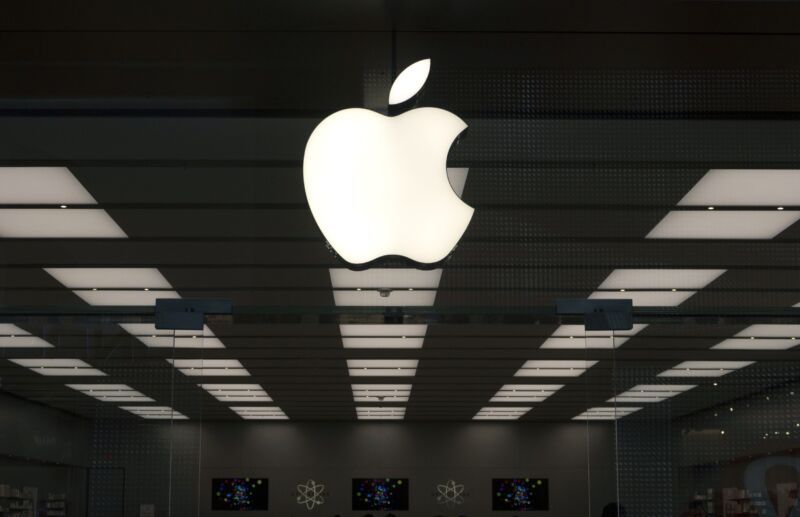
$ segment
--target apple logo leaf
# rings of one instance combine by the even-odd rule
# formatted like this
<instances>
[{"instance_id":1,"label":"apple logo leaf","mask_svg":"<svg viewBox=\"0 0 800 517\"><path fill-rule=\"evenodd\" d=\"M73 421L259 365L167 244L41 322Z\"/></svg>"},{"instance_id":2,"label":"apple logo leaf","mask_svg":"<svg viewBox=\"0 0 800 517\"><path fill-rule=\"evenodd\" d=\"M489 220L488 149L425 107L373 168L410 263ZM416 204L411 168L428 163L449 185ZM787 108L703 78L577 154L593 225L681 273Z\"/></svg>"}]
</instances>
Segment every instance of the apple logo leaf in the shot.
<instances>
[{"instance_id":1,"label":"apple logo leaf","mask_svg":"<svg viewBox=\"0 0 800 517\"><path fill-rule=\"evenodd\" d=\"M404 69L396 78L391 88L389 96L389 105L396 105L405 102L418 93L425 83L429 75L431 62L430 59L424 59L413 64Z\"/></svg>"}]
</instances>

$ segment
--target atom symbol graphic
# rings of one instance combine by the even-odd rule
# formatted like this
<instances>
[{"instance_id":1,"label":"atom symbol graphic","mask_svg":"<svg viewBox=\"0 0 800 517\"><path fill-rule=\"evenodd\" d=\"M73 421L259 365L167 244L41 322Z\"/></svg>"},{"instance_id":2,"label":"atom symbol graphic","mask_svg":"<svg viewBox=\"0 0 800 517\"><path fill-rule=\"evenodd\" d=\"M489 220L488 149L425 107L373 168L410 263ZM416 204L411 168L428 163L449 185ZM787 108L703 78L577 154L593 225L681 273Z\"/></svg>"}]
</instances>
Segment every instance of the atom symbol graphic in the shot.
<instances>
[{"instance_id":1,"label":"atom symbol graphic","mask_svg":"<svg viewBox=\"0 0 800 517\"><path fill-rule=\"evenodd\" d=\"M444 483L437 485L437 496L436 494L437 503L452 506L460 505L464 503L464 492L465 488L463 484L458 484L453 480L449 480Z\"/></svg>"},{"instance_id":2,"label":"atom symbol graphic","mask_svg":"<svg viewBox=\"0 0 800 517\"><path fill-rule=\"evenodd\" d=\"M304 484L299 484L296 486L297 490L297 503L300 505L304 505L308 510L312 510L317 506L323 505L325 501L324 497L325 485L316 483L314 480L309 480Z\"/></svg>"}]
</instances>

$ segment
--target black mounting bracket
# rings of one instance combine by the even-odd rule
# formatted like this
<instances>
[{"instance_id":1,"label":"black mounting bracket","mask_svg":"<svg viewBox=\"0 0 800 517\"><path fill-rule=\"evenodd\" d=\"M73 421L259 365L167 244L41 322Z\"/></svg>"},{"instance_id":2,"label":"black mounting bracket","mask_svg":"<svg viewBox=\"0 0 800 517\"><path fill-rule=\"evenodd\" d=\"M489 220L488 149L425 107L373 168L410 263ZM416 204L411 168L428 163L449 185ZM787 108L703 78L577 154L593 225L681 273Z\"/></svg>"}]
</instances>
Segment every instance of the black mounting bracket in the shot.
<instances>
[{"instance_id":1,"label":"black mounting bracket","mask_svg":"<svg viewBox=\"0 0 800 517\"><path fill-rule=\"evenodd\" d=\"M157 299L155 306L155 329L186 330L203 330L205 314L232 314L232 304L231 300L215 299Z\"/></svg>"},{"instance_id":2,"label":"black mounting bracket","mask_svg":"<svg viewBox=\"0 0 800 517\"><path fill-rule=\"evenodd\" d=\"M585 330L629 330L633 328L632 299L559 299L556 303L556 313L564 315L584 315Z\"/></svg>"}]
</instances>

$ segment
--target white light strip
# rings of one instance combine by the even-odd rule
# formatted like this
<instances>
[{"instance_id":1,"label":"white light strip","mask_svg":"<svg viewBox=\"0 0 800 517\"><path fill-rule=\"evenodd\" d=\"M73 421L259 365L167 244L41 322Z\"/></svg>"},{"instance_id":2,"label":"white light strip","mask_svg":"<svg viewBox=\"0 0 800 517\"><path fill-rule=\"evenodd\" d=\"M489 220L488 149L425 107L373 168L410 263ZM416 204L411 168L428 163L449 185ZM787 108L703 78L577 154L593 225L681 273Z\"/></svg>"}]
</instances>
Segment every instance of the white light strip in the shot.
<instances>
[{"instance_id":1,"label":"white light strip","mask_svg":"<svg viewBox=\"0 0 800 517\"><path fill-rule=\"evenodd\" d=\"M233 406L229 408L245 420L288 420L289 418L281 408L276 406Z\"/></svg>"},{"instance_id":2,"label":"white light strip","mask_svg":"<svg viewBox=\"0 0 800 517\"><path fill-rule=\"evenodd\" d=\"M640 407L621 407L594 407L588 409L579 415L573 418L573 420L594 421L592 420L603 421L609 421L617 420L643 409Z\"/></svg>"},{"instance_id":3,"label":"white light strip","mask_svg":"<svg viewBox=\"0 0 800 517\"><path fill-rule=\"evenodd\" d=\"M385 269L379 268L362 271L355 271L341 268L329 269L334 293L334 300L337 306L430 306L434 304L437 289L441 279L442 269L426 271L414 269Z\"/></svg>"},{"instance_id":4,"label":"white light strip","mask_svg":"<svg viewBox=\"0 0 800 517\"><path fill-rule=\"evenodd\" d=\"M491 398L490 402L494 403L515 402L542 402L565 386L561 384L507 384L500 388L496 394Z\"/></svg>"},{"instance_id":5,"label":"white light strip","mask_svg":"<svg viewBox=\"0 0 800 517\"><path fill-rule=\"evenodd\" d=\"M356 408L357 419L362 420L401 420L404 418L406 411L406 407L380 407L358 406Z\"/></svg>"},{"instance_id":6,"label":"white light strip","mask_svg":"<svg viewBox=\"0 0 800 517\"><path fill-rule=\"evenodd\" d=\"M15 325L6 323L0 323L0 348L52 348L52 345L43 339L33 335L21 328Z\"/></svg>"},{"instance_id":7,"label":"white light strip","mask_svg":"<svg viewBox=\"0 0 800 517\"><path fill-rule=\"evenodd\" d=\"M800 205L800 170L717 169L710 169L679 202L678 206L699 206L705 208L709 206L763 206L772 207Z\"/></svg>"},{"instance_id":8,"label":"white light strip","mask_svg":"<svg viewBox=\"0 0 800 517\"><path fill-rule=\"evenodd\" d=\"M181 297L156 268L44 268L44 270L87 303L94 306L122 305L139 306L153 306L157 298L176 299Z\"/></svg>"},{"instance_id":9,"label":"white light strip","mask_svg":"<svg viewBox=\"0 0 800 517\"><path fill-rule=\"evenodd\" d=\"M84 361L77 359L64 359L55 358L51 359L8 359L13 363L30 369L36 373L46 376L107 376L104 372L94 368Z\"/></svg>"},{"instance_id":10,"label":"white light strip","mask_svg":"<svg viewBox=\"0 0 800 517\"><path fill-rule=\"evenodd\" d=\"M671 385L666 384L662 385L639 385L635 386L629 390L609 399L608 402L613 403L656 403L669 399L696 387L696 385Z\"/></svg>"},{"instance_id":11,"label":"white light strip","mask_svg":"<svg viewBox=\"0 0 800 517\"><path fill-rule=\"evenodd\" d=\"M267 392L258 384L200 384L198 385L207 391L218 400L225 403L232 402L273 402L272 398L268 396Z\"/></svg>"},{"instance_id":12,"label":"white light strip","mask_svg":"<svg viewBox=\"0 0 800 517\"><path fill-rule=\"evenodd\" d=\"M577 377L583 374L589 368L597 364L597 361L591 360L529 360L515 373L515 377Z\"/></svg>"},{"instance_id":13,"label":"white light strip","mask_svg":"<svg viewBox=\"0 0 800 517\"><path fill-rule=\"evenodd\" d=\"M168 358L167 361L182 373L187 376L250 376L250 374L238 360L226 359L174 359Z\"/></svg>"},{"instance_id":14,"label":"white light strip","mask_svg":"<svg viewBox=\"0 0 800 517\"><path fill-rule=\"evenodd\" d=\"M148 397L127 385L121 384L66 384L66 386L98 400L106 402L155 402L152 398Z\"/></svg>"},{"instance_id":15,"label":"white light strip","mask_svg":"<svg viewBox=\"0 0 800 517\"><path fill-rule=\"evenodd\" d=\"M105 210L80 208L81 209L39 208L2 208L0 212L0 237L5 238L73 239L77 238L94 239L107 238L120 239L127 238L126 234L108 214Z\"/></svg>"},{"instance_id":16,"label":"white light strip","mask_svg":"<svg viewBox=\"0 0 800 517\"><path fill-rule=\"evenodd\" d=\"M66 167L0 167L0 204L16 204L20 205L37 204L68 205L93 205L98 203L93 197Z\"/></svg>"},{"instance_id":17,"label":"white light strip","mask_svg":"<svg viewBox=\"0 0 800 517\"><path fill-rule=\"evenodd\" d=\"M483 407L473 418L473 420L517 420L529 412L533 407L497 407Z\"/></svg>"},{"instance_id":18,"label":"white light strip","mask_svg":"<svg viewBox=\"0 0 800 517\"><path fill-rule=\"evenodd\" d=\"M414 359L402 360L364 360L348 359L347 364L350 376L415 376L418 364L418 360Z\"/></svg>"},{"instance_id":19,"label":"white light strip","mask_svg":"<svg viewBox=\"0 0 800 517\"><path fill-rule=\"evenodd\" d=\"M368 349L418 349L423 347L424 338L427 331L427 325L379 324L348 324L339 326L344 348Z\"/></svg>"},{"instance_id":20,"label":"white light strip","mask_svg":"<svg viewBox=\"0 0 800 517\"><path fill-rule=\"evenodd\" d=\"M658 374L659 377L720 377L755 363L752 361L685 361L673 367Z\"/></svg>"},{"instance_id":21,"label":"white light strip","mask_svg":"<svg viewBox=\"0 0 800 517\"><path fill-rule=\"evenodd\" d=\"M800 219L800 211L711 210L693 211L670 211L645 238L652 239L740 239L767 240L775 237Z\"/></svg>"},{"instance_id":22,"label":"white light strip","mask_svg":"<svg viewBox=\"0 0 800 517\"><path fill-rule=\"evenodd\" d=\"M199 349L226 348L223 344L205 324L202 331L156 329L154 324L144 323L119 323L120 327L130 334L134 336L146 346L153 348L173 348Z\"/></svg>"},{"instance_id":23,"label":"white light strip","mask_svg":"<svg viewBox=\"0 0 800 517\"><path fill-rule=\"evenodd\" d=\"M399 403L408 402L412 386L411 384L352 384L353 397L355 402L377 402L379 403L384 402Z\"/></svg>"},{"instance_id":24,"label":"white light strip","mask_svg":"<svg viewBox=\"0 0 800 517\"><path fill-rule=\"evenodd\" d=\"M712 349L723 350L788 350L800 344L800 325L782 324L756 324L748 327L738 333L732 338L727 339L712 347Z\"/></svg>"},{"instance_id":25,"label":"white light strip","mask_svg":"<svg viewBox=\"0 0 800 517\"><path fill-rule=\"evenodd\" d=\"M188 417L177 411L167 406L120 406L120 408L144 419L171 420L188 420Z\"/></svg>"}]
</instances>

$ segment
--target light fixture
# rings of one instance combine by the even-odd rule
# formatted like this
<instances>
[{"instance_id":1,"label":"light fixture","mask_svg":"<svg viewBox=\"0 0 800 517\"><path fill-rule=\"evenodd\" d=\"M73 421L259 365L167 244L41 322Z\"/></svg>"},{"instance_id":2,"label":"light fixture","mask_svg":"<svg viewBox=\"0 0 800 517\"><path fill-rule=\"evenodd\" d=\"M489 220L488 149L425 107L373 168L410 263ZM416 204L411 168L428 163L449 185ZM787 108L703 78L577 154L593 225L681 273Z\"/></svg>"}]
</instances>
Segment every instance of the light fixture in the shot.
<instances>
[{"instance_id":1,"label":"light fixture","mask_svg":"<svg viewBox=\"0 0 800 517\"><path fill-rule=\"evenodd\" d=\"M354 271L342 268L330 269L331 282L334 292L334 301L337 306L430 306L434 304L437 289L441 278L442 270L392 269L377 268L360 271Z\"/></svg>"},{"instance_id":2,"label":"light fixture","mask_svg":"<svg viewBox=\"0 0 800 517\"><path fill-rule=\"evenodd\" d=\"M198 385L221 402L272 402L272 398L267 393L260 385L256 384L200 384Z\"/></svg>"},{"instance_id":3,"label":"light fixture","mask_svg":"<svg viewBox=\"0 0 800 517\"><path fill-rule=\"evenodd\" d=\"M406 411L406 407L386 407L364 406L357 406L356 409L357 418L360 420L401 420L404 418Z\"/></svg>"},{"instance_id":4,"label":"light fixture","mask_svg":"<svg viewBox=\"0 0 800 517\"><path fill-rule=\"evenodd\" d=\"M388 360L385 359L373 360L348 359L347 364L350 376L389 376L393 377L402 376L415 376L419 360L414 359Z\"/></svg>"},{"instance_id":5,"label":"light fixture","mask_svg":"<svg viewBox=\"0 0 800 517\"><path fill-rule=\"evenodd\" d=\"M597 360L528 360L523 365L514 375L516 377L577 377L583 374L589 368L597 364Z\"/></svg>"},{"instance_id":6,"label":"light fixture","mask_svg":"<svg viewBox=\"0 0 800 517\"><path fill-rule=\"evenodd\" d=\"M637 385L626 391L608 400L611 403L657 403L676 396L696 387L696 385L673 385L665 384L661 385L658 384L654 385Z\"/></svg>"},{"instance_id":7,"label":"light fixture","mask_svg":"<svg viewBox=\"0 0 800 517\"><path fill-rule=\"evenodd\" d=\"M573 418L573 420L582 421L611 421L620 419L642 409L641 407L632 407L618 406L616 407L594 407L590 408Z\"/></svg>"},{"instance_id":8,"label":"light fixture","mask_svg":"<svg viewBox=\"0 0 800 517\"><path fill-rule=\"evenodd\" d=\"M451 144L468 126L456 115L437 108L422 107L391 117L360 108L345 109L329 116L314 129L306 145L303 164L303 180L308 203L315 220L332 248L346 261L352 264L363 264L385 256L400 255L419 263L430 264L443 260L452 252L471 220L474 210L459 199L448 180L446 172L447 157ZM419 73L426 67L418 62L398 76L394 99L404 98L421 86Z\"/></svg>"},{"instance_id":9,"label":"light fixture","mask_svg":"<svg viewBox=\"0 0 800 517\"><path fill-rule=\"evenodd\" d=\"M480 409L472 419L475 420L517 420L529 412L533 408L529 406L521 407L500 406L494 407L488 406Z\"/></svg>"},{"instance_id":10,"label":"light fixture","mask_svg":"<svg viewBox=\"0 0 800 517\"><path fill-rule=\"evenodd\" d=\"M800 344L796 338L800 333L800 325L784 324L757 324L752 325L737 333L734 337L727 339L712 347L712 349L723 350L788 350Z\"/></svg>"},{"instance_id":11,"label":"light fixture","mask_svg":"<svg viewBox=\"0 0 800 517\"><path fill-rule=\"evenodd\" d=\"M732 372L755 363L752 361L684 361L669 369L658 374L659 377L720 377Z\"/></svg>"},{"instance_id":12,"label":"light fixture","mask_svg":"<svg viewBox=\"0 0 800 517\"><path fill-rule=\"evenodd\" d=\"M340 331L344 348L405 349L417 349L422 348L424 339L427 329L427 325L381 324L345 324L340 326Z\"/></svg>"},{"instance_id":13,"label":"light fixture","mask_svg":"<svg viewBox=\"0 0 800 517\"><path fill-rule=\"evenodd\" d=\"M493 403L516 402L542 402L565 386L561 384L508 384L501 387L495 395L489 400Z\"/></svg>"},{"instance_id":14,"label":"light fixture","mask_svg":"<svg viewBox=\"0 0 800 517\"><path fill-rule=\"evenodd\" d=\"M43 339L33 335L21 328L15 325L6 323L0 323L0 348L52 348L52 345Z\"/></svg>"},{"instance_id":15,"label":"light fixture","mask_svg":"<svg viewBox=\"0 0 800 517\"><path fill-rule=\"evenodd\" d=\"M156 268L45 268L44 270L90 305L99 306L112 305L153 306L157 298L180 298L178 293L174 291L169 283Z\"/></svg>"},{"instance_id":16,"label":"light fixture","mask_svg":"<svg viewBox=\"0 0 800 517\"><path fill-rule=\"evenodd\" d=\"M289 418L281 408L276 406L233 406L229 408L245 420L288 420Z\"/></svg>"},{"instance_id":17,"label":"light fixture","mask_svg":"<svg viewBox=\"0 0 800 517\"><path fill-rule=\"evenodd\" d=\"M166 360L186 376L250 376L250 374L238 360L228 359L174 359L168 358Z\"/></svg>"},{"instance_id":18,"label":"light fixture","mask_svg":"<svg viewBox=\"0 0 800 517\"><path fill-rule=\"evenodd\" d=\"M120 408L144 419L167 420L188 420L188 417L170 407L164 406L120 406Z\"/></svg>"},{"instance_id":19,"label":"light fixture","mask_svg":"<svg viewBox=\"0 0 800 517\"><path fill-rule=\"evenodd\" d=\"M624 343L632 336L637 334L647 326L646 324L634 324L631 330L617 331L613 332L613 341L611 331L586 331L584 325L569 324L559 326L553 333L540 347L544 349L582 349L586 348L597 349L607 349L619 347Z\"/></svg>"},{"instance_id":20,"label":"light fixture","mask_svg":"<svg viewBox=\"0 0 800 517\"><path fill-rule=\"evenodd\" d=\"M127 238L126 234L108 214L105 210L92 208L71 209L66 211L59 208L1 208L0 213L0 238L11 238L68 239L83 238L87 239L104 238Z\"/></svg>"},{"instance_id":21,"label":"light fixture","mask_svg":"<svg viewBox=\"0 0 800 517\"><path fill-rule=\"evenodd\" d=\"M148 397L127 385L123 384L66 384L66 386L103 402L155 402L152 398Z\"/></svg>"},{"instance_id":22,"label":"light fixture","mask_svg":"<svg viewBox=\"0 0 800 517\"><path fill-rule=\"evenodd\" d=\"M104 372L94 368L89 364L79 359L51 358L44 358L42 359L10 359L8 360L20 366L28 368L38 374L46 376L106 376Z\"/></svg>"},{"instance_id":23,"label":"light fixture","mask_svg":"<svg viewBox=\"0 0 800 517\"><path fill-rule=\"evenodd\" d=\"M188 330L176 330L156 329L154 324L144 323L119 323L120 327L130 334L134 336L146 346L153 348L172 348L201 349L226 348L223 344L205 324L202 331Z\"/></svg>"},{"instance_id":24,"label":"light fixture","mask_svg":"<svg viewBox=\"0 0 800 517\"><path fill-rule=\"evenodd\" d=\"M706 205L729 206L751 206L800 205L800 170L783 169L710 169L679 202L678 206L701 206Z\"/></svg>"},{"instance_id":25,"label":"light fixture","mask_svg":"<svg viewBox=\"0 0 800 517\"><path fill-rule=\"evenodd\" d=\"M772 239L800 219L800 211L779 211L731 210L708 212L688 210L670 211L650 232L645 238L652 239L750 239L757 240Z\"/></svg>"},{"instance_id":26,"label":"light fixture","mask_svg":"<svg viewBox=\"0 0 800 517\"><path fill-rule=\"evenodd\" d=\"M597 288L602 290L627 289L634 289L643 290L647 289L658 290L668 289L673 290L698 290L705 287L724 273L726 269L657 269L615 269Z\"/></svg>"},{"instance_id":27,"label":"light fixture","mask_svg":"<svg viewBox=\"0 0 800 517\"><path fill-rule=\"evenodd\" d=\"M0 167L0 204L6 205L10 204L25 205L33 204L50 205L76 204L83 205L93 205L97 202L75 177L67 167Z\"/></svg>"},{"instance_id":28,"label":"light fixture","mask_svg":"<svg viewBox=\"0 0 800 517\"><path fill-rule=\"evenodd\" d=\"M403 403L409 400L412 384L352 384L351 387L353 394L354 401L362 403L369 402L380 402Z\"/></svg>"}]
</instances>

